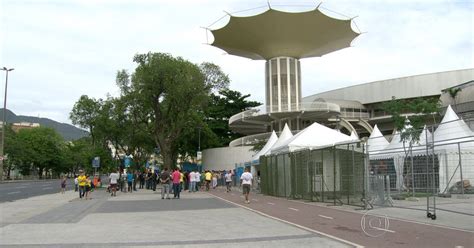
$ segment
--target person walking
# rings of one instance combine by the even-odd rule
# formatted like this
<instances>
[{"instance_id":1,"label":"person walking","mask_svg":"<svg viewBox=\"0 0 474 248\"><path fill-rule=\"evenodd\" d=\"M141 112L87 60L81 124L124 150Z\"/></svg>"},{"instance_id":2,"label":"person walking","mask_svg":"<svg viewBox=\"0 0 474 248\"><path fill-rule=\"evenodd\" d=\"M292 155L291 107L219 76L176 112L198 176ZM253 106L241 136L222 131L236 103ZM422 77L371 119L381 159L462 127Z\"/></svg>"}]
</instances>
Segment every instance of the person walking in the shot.
<instances>
[{"instance_id":1,"label":"person walking","mask_svg":"<svg viewBox=\"0 0 474 248\"><path fill-rule=\"evenodd\" d=\"M241 175L240 179L240 183L242 187L243 193L245 197L245 201L248 205L250 203L249 199L249 195L252 182L253 178L252 174L249 171L249 167L245 168L245 172Z\"/></svg>"},{"instance_id":2,"label":"person walking","mask_svg":"<svg viewBox=\"0 0 474 248\"><path fill-rule=\"evenodd\" d=\"M61 178L61 194L64 194L66 189L66 180L67 180L66 176L63 176L62 180Z\"/></svg>"},{"instance_id":3,"label":"person walking","mask_svg":"<svg viewBox=\"0 0 474 248\"><path fill-rule=\"evenodd\" d=\"M126 175L127 180L127 184L128 186L127 191L131 193L133 192L133 176L132 171L127 171L127 177Z\"/></svg>"},{"instance_id":4,"label":"person walking","mask_svg":"<svg viewBox=\"0 0 474 248\"><path fill-rule=\"evenodd\" d=\"M162 185L161 198L162 199L164 199L165 193L167 194L167 199L170 199L169 194L170 190L169 188L170 178L170 174L168 170L168 168L165 168L163 172L161 173L160 177L160 181Z\"/></svg>"},{"instance_id":5,"label":"person walking","mask_svg":"<svg viewBox=\"0 0 474 248\"><path fill-rule=\"evenodd\" d=\"M218 178L218 173L217 171L213 171L212 176L212 188L215 189L216 189L218 180L217 176Z\"/></svg>"},{"instance_id":6,"label":"person walking","mask_svg":"<svg viewBox=\"0 0 474 248\"><path fill-rule=\"evenodd\" d=\"M205 183L206 191L209 191L210 187L210 185L212 178L212 173L210 171L206 170L205 175Z\"/></svg>"},{"instance_id":7,"label":"person walking","mask_svg":"<svg viewBox=\"0 0 474 248\"><path fill-rule=\"evenodd\" d=\"M117 186L118 181L120 176L119 175L117 172L114 172L109 175L110 182L109 187L111 191L111 196L116 196Z\"/></svg>"},{"instance_id":8,"label":"person walking","mask_svg":"<svg viewBox=\"0 0 474 248\"><path fill-rule=\"evenodd\" d=\"M230 192L231 190L232 177L232 173L230 169L225 175L224 177L225 177L226 188L226 192Z\"/></svg>"},{"instance_id":9,"label":"person walking","mask_svg":"<svg viewBox=\"0 0 474 248\"><path fill-rule=\"evenodd\" d=\"M75 192L78 192L78 179L77 175L74 179L75 188Z\"/></svg>"},{"instance_id":10,"label":"person walking","mask_svg":"<svg viewBox=\"0 0 474 248\"><path fill-rule=\"evenodd\" d=\"M172 174L173 187L173 191L174 195L173 199L179 199L180 197L180 187L181 173L180 173L178 168L176 168Z\"/></svg>"},{"instance_id":11,"label":"person walking","mask_svg":"<svg viewBox=\"0 0 474 248\"><path fill-rule=\"evenodd\" d=\"M86 175L85 193L85 200L88 200L90 196L91 188L91 181L89 175Z\"/></svg>"},{"instance_id":12,"label":"person walking","mask_svg":"<svg viewBox=\"0 0 474 248\"><path fill-rule=\"evenodd\" d=\"M190 193L192 192L196 192L196 187L195 174L194 170L189 173L189 185L188 189Z\"/></svg>"},{"instance_id":13,"label":"person walking","mask_svg":"<svg viewBox=\"0 0 474 248\"><path fill-rule=\"evenodd\" d=\"M78 178L79 192L80 199L82 199L83 198L85 194L86 180L87 179L84 173L85 172L81 170Z\"/></svg>"}]
</instances>

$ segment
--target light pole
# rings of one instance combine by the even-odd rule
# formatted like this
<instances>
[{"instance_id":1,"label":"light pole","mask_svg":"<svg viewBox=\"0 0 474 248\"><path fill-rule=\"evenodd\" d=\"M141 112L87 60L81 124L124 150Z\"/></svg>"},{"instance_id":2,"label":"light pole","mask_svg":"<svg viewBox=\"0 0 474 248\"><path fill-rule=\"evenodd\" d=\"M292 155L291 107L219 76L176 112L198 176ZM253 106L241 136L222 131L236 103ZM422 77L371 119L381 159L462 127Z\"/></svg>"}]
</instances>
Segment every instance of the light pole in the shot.
<instances>
[{"instance_id":1,"label":"light pole","mask_svg":"<svg viewBox=\"0 0 474 248\"><path fill-rule=\"evenodd\" d=\"M2 134L0 152L0 182L3 181L4 153L5 138L6 126L6 106L7 92L8 80L8 76L9 72L14 70L14 68L8 68L4 67L0 69L1 70L6 71L5 89L4 104L3 112L2 127Z\"/></svg>"}]
</instances>

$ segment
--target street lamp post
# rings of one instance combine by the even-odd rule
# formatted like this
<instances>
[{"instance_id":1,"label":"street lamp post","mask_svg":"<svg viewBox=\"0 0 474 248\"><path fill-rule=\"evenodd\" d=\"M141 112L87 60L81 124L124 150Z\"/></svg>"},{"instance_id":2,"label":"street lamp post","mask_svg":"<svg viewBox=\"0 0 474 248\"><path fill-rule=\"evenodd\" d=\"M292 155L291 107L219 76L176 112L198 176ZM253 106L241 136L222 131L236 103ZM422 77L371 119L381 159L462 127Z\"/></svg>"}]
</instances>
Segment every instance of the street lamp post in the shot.
<instances>
[{"instance_id":1,"label":"street lamp post","mask_svg":"<svg viewBox=\"0 0 474 248\"><path fill-rule=\"evenodd\" d=\"M4 153L5 138L6 126L6 106L7 96L8 76L9 72L14 70L14 68L8 68L4 67L0 69L6 72L5 88L4 105L3 111L2 128L2 134L0 150L0 182L3 181Z\"/></svg>"}]
</instances>

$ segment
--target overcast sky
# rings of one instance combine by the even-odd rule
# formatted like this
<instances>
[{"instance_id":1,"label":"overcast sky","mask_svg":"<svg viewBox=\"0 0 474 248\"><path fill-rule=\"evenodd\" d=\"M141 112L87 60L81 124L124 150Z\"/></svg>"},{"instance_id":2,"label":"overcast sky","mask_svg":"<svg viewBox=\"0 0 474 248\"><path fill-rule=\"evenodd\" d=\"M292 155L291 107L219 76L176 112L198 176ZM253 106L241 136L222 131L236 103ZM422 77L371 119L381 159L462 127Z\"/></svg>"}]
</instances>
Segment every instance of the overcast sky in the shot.
<instances>
[{"instance_id":1,"label":"overcast sky","mask_svg":"<svg viewBox=\"0 0 474 248\"><path fill-rule=\"evenodd\" d=\"M254 61L226 54L220 49L207 45L206 32L202 27L207 27L226 14L267 5L267 0L238 1L204 0L148 0L0 0L0 67L15 67L14 71L10 73L7 108L19 115L41 116L70 124L69 114L74 104L83 94L96 98L105 98L107 94L116 95L115 74L120 69L134 70L132 59L135 53L163 52L182 57L196 63L207 61L221 66L224 72L229 74L231 81L230 88L246 94L252 94L251 99L264 102L264 61ZM351 47L321 57L302 60L302 82L303 96L352 85L391 78L474 67L474 0L450 1L427 0L423 1L405 1L401 0L385 1L375 0L367 1L345 0L322 2L321 10L331 16L342 18L356 16L354 30L364 32L353 42ZM269 1L273 8L288 11L308 10L318 5L318 1ZM268 6L251 11L235 13L235 15L250 15L265 11ZM3 103L4 72L0 73L1 100ZM210 28L218 28L226 24L229 18L224 18ZM213 42L210 33L208 42Z\"/></svg>"}]
</instances>

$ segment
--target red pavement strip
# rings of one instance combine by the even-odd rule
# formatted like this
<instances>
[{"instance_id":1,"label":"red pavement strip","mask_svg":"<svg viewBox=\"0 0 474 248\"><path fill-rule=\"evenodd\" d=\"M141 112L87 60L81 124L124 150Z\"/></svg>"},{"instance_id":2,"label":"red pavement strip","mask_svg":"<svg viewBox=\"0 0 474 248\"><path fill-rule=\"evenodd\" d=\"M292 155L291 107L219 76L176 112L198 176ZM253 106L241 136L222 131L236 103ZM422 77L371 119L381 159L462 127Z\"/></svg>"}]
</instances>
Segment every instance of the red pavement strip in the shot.
<instances>
[{"instance_id":1,"label":"red pavement strip","mask_svg":"<svg viewBox=\"0 0 474 248\"><path fill-rule=\"evenodd\" d=\"M341 210L328 207L318 206L307 203L253 193L250 194L251 204L245 204L239 192L233 195L219 189L217 190L209 191L209 193L223 200L255 212L301 228L336 240L357 247L444 247L474 247L474 236L473 232L456 229L451 228L389 218L389 225L384 229L378 228L378 230L367 230L368 233L378 237L371 237L364 232L361 227L361 223L365 212L358 213Z\"/></svg>"}]
</instances>

